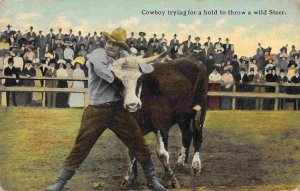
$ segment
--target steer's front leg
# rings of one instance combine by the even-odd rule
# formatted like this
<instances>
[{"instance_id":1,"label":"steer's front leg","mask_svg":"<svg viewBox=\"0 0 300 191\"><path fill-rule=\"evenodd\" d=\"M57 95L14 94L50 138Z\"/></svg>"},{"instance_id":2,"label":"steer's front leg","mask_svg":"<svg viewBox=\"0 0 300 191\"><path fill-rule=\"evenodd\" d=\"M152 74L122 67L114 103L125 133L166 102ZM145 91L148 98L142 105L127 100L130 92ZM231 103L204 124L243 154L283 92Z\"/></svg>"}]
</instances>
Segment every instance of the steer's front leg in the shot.
<instances>
[{"instance_id":1,"label":"steer's front leg","mask_svg":"<svg viewBox=\"0 0 300 191\"><path fill-rule=\"evenodd\" d=\"M170 166L169 161L169 154L165 147L166 143L165 144L163 140L167 140L167 138L164 139L162 135L166 132L164 132L159 130L156 135L157 137L157 154L159 159L162 163L165 169L165 178L167 181L168 186L174 188L180 188L180 186Z\"/></svg>"},{"instance_id":2,"label":"steer's front leg","mask_svg":"<svg viewBox=\"0 0 300 191\"><path fill-rule=\"evenodd\" d=\"M126 176L124 178L123 182L121 183L121 187L125 189L127 189L129 187L133 187L136 183L138 174L137 167L137 161L135 155L129 151L130 158L130 162Z\"/></svg>"}]
</instances>

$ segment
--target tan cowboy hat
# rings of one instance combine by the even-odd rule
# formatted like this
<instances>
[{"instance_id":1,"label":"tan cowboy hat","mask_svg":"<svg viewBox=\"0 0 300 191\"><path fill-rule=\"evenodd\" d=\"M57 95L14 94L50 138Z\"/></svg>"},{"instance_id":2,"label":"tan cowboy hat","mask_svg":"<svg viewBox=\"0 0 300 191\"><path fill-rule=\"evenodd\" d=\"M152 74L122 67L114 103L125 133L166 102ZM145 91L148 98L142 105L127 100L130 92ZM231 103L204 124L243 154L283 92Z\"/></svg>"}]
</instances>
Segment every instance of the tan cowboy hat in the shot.
<instances>
[{"instance_id":1,"label":"tan cowboy hat","mask_svg":"<svg viewBox=\"0 0 300 191\"><path fill-rule=\"evenodd\" d=\"M126 43L126 38L127 34L125 29L124 31L124 29L119 27L112 31L112 33L110 34L106 32L103 32L104 36L109 40L119 45L125 49L129 50L129 46Z\"/></svg>"}]
</instances>

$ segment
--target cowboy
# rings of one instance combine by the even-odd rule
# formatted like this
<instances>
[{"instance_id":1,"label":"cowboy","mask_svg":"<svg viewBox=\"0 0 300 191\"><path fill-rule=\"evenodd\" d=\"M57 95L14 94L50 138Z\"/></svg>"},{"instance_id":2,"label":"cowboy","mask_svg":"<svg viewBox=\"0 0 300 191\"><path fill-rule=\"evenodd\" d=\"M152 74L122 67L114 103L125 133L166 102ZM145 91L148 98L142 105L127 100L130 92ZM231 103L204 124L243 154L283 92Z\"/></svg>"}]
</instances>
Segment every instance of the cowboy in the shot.
<instances>
[{"instance_id":1,"label":"cowboy","mask_svg":"<svg viewBox=\"0 0 300 191\"><path fill-rule=\"evenodd\" d=\"M83 162L97 140L106 129L109 128L121 139L131 152L135 153L145 173L148 186L153 189L158 191L166 189L158 182L148 146L146 144L139 126L132 114L124 109L122 105L122 98L120 94L119 83L121 83L115 76L112 71L108 69L108 65L128 53L122 49L128 50L129 46L125 43L126 37L126 31L121 28L117 28L110 34L104 32L105 35L108 41L107 41L104 49L102 48L95 49L91 54L87 55L89 60L88 64L89 72L89 104L84 110L81 123L81 126L74 145L69 155L65 161L55 184L47 188L47 191L61 191L67 182L72 177ZM124 67L129 67L128 64L124 63ZM141 66L140 68L142 71L146 69Z\"/></svg>"}]
</instances>

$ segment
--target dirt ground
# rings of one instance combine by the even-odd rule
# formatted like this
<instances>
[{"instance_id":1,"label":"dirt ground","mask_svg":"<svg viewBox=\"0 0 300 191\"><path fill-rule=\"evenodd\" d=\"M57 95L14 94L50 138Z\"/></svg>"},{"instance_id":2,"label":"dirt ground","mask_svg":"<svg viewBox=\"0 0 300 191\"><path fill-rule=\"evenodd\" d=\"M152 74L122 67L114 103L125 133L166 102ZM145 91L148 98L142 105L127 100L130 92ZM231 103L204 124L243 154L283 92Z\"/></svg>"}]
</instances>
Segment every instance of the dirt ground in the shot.
<instances>
[{"instance_id":1,"label":"dirt ground","mask_svg":"<svg viewBox=\"0 0 300 191\"><path fill-rule=\"evenodd\" d=\"M300 183L300 113L292 111L271 112L267 111L262 112L246 111L209 111L204 131L204 140L201 153L202 167L201 175L195 176L190 176L191 154L186 167L175 169L175 174L182 187L186 190L199 190L195 188L206 190L291 190L296 188ZM47 186L54 182L61 165L71 148L80 123L82 109L68 109L15 108L11 109L0 109L1 118L0 125L0 183L4 190L21 191L27 191L44 190ZM120 185L128 167L127 149L115 136L111 131L107 130L98 141L84 163L64 190L103 190L107 191L114 190L120 190ZM170 163L174 168L181 146L181 135L178 127L174 126L170 133L169 143ZM153 158L158 172L158 176L162 182L164 171L155 154L156 143L154 135L145 136L153 152ZM141 168L139 166L139 185L131 190L147 190Z\"/></svg>"}]
</instances>

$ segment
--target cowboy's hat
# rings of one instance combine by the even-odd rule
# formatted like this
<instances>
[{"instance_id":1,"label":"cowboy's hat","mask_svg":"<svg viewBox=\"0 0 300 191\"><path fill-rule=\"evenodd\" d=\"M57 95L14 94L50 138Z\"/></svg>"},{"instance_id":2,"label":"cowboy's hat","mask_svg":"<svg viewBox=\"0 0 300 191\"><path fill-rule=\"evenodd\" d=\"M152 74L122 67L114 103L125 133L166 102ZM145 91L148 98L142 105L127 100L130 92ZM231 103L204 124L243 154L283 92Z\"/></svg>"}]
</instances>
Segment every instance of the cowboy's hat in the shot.
<instances>
[{"instance_id":1,"label":"cowboy's hat","mask_svg":"<svg viewBox=\"0 0 300 191\"><path fill-rule=\"evenodd\" d=\"M9 23L6 27L8 28L12 27Z\"/></svg>"},{"instance_id":2,"label":"cowboy's hat","mask_svg":"<svg viewBox=\"0 0 300 191\"><path fill-rule=\"evenodd\" d=\"M119 27L120 28L117 28L110 33L112 34L106 33L108 32L103 32L105 37L106 37L106 39L115 43L128 50L129 48L127 44L126 43L126 38L127 34L125 29L124 31L124 29Z\"/></svg>"}]
</instances>

